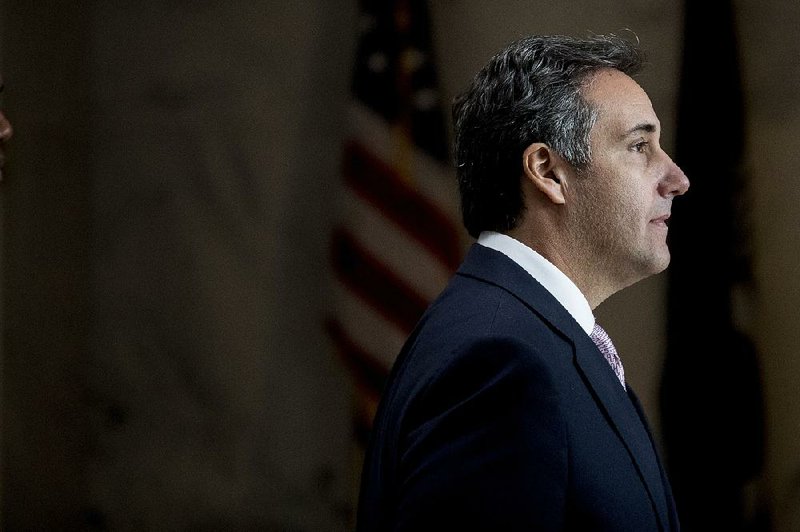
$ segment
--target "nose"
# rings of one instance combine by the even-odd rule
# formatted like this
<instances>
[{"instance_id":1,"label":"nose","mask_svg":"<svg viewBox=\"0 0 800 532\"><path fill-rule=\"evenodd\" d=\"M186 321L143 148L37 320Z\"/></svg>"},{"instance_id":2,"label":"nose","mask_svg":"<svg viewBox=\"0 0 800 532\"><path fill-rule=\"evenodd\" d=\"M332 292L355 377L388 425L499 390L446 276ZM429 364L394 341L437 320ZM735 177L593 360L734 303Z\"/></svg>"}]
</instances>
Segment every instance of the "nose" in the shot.
<instances>
[{"instance_id":1,"label":"nose","mask_svg":"<svg viewBox=\"0 0 800 532\"><path fill-rule=\"evenodd\" d=\"M12 137L13 133L13 129L10 123L3 113L0 111L0 142L4 143L8 141Z\"/></svg>"},{"instance_id":2,"label":"nose","mask_svg":"<svg viewBox=\"0 0 800 532\"><path fill-rule=\"evenodd\" d=\"M11 124L3 113L4 112L0 111L0 142L8 142L8 141L14 133L14 128L11 127Z\"/></svg>"},{"instance_id":3,"label":"nose","mask_svg":"<svg viewBox=\"0 0 800 532\"><path fill-rule=\"evenodd\" d=\"M665 154L667 162L667 167L663 177L659 185L659 193L665 197L675 197L683 194L688 190L690 183L687 177L681 169L669 156Z\"/></svg>"},{"instance_id":4,"label":"nose","mask_svg":"<svg viewBox=\"0 0 800 532\"><path fill-rule=\"evenodd\" d=\"M0 112L0 142L6 143L12 136L13 132L13 128L8 120L2 112Z\"/></svg>"}]
</instances>

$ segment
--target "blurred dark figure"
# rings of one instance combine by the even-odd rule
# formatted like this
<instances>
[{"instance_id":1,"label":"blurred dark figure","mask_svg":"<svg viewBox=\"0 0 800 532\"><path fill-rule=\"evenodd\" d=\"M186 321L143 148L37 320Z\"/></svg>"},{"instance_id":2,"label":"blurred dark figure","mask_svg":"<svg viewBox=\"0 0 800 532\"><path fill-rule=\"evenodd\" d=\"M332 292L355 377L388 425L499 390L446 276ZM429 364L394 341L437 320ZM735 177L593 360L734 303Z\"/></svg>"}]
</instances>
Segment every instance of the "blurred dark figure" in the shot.
<instances>
[{"instance_id":1,"label":"blurred dark figure","mask_svg":"<svg viewBox=\"0 0 800 532\"><path fill-rule=\"evenodd\" d=\"M662 414L668 467L684 531L724 530L728 531L763 530L769 527L762 516L746 514L745 486L759 477L762 467L764 443L763 413L758 360L752 342L736 325L733 293L747 289L752 280L746 242L742 229L744 196L740 157L744 144L742 100L733 15L729 2L715 3L716 10L697 3L685 2L685 35L677 133L676 160L693 181L692 194L675 205L674 222L670 228L673 258L669 273L668 341L662 392Z\"/></svg>"},{"instance_id":2,"label":"blurred dark figure","mask_svg":"<svg viewBox=\"0 0 800 532\"><path fill-rule=\"evenodd\" d=\"M2 178L2 169L5 163L5 143L12 137L13 129L10 123L2 111L2 105L0 105L0 181ZM4 85L3 86L2 77L0 77L0 94L2 94Z\"/></svg>"}]
</instances>

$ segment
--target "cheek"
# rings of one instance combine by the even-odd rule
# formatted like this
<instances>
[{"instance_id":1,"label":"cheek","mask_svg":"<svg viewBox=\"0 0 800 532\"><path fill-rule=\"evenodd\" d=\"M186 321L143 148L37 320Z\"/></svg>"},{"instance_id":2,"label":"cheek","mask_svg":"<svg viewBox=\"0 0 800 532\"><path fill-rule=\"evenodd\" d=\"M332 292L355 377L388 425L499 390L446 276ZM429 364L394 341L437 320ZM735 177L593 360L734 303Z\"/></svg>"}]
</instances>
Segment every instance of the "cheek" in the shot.
<instances>
[{"instance_id":1,"label":"cheek","mask_svg":"<svg viewBox=\"0 0 800 532\"><path fill-rule=\"evenodd\" d=\"M627 218L642 220L651 211L654 200L657 195L657 190L650 186L649 182L644 176L638 175L621 177L616 182L616 189L614 192L621 210Z\"/></svg>"},{"instance_id":2,"label":"cheek","mask_svg":"<svg viewBox=\"0 0 800 532\"><path fill-rule=\"evenodd\" d=\"M614 196L610 198L607 204L609 206L607 218L609 225L613 225L614 229L618 234L620 239L628 241L639 238L646 229L648 218L647 213L649 209L643 197L630 187L619 187L614 192Z\"/></svg>"},{"instance_id":3,"label":"cheek","mask_svg":"<svg viewBox=\"0 0 800 532\"><path fill-rule=\"evenodd\" d=\"M597 163L590 175L585 176L576 191L584 206L583 212L586 218L581 222L587 225L587 230L591 233L602 235L605 240L629 240L632 235L640 234L644 226L643 220L646 218L653 201L649 191L644 188L642 181L621 170L618 165Z\"/></svg>"}]
</instances>

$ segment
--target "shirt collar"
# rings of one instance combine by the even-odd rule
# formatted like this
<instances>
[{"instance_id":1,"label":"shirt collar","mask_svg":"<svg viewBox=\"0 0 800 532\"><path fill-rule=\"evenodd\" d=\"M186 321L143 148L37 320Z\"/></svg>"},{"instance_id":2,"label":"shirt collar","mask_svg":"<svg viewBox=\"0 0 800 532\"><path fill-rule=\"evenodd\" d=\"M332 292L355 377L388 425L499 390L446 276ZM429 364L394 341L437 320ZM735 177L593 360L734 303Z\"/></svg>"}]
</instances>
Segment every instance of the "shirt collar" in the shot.
<instances>
[{"instance_id":1,"label":"shirt collar","mask_svg":"<svg viewBox=\"0 0 800 532\"><path fill-rule=\"evenodd\" d=\"M524 269L537 281L556 298L573 317L585 332L590 336L594 325L595 319L588 301L575 284L562 272L554 265L534 250L517 240L507 235L491 231L484 231L479 236L477 243L500 252L508 257Z\"/></svg>"}]
</instances>

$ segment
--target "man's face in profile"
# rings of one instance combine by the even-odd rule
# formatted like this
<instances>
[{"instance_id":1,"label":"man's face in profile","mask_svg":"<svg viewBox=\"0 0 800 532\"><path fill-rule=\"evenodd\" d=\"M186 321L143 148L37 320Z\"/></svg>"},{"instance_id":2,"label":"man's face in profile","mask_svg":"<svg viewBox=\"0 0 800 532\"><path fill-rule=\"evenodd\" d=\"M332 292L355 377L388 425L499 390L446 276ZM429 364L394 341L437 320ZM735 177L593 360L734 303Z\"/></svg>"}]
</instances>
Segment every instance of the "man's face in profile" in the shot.
<instances>
[{"instance_id":1,"label":"man's face in profile","mask_svg":"<svg viewBox=\"0 0 800 532\"><path fill-rule=\"evenodd\" d=\"M5 143L11 138L13 130L10 123L3 113L2 104L0 102L0 179L2 179L2 169L5 162ZM3 90L3 86L2 79L0 79L0 94Z\"/></svg>"}]
</instances>

